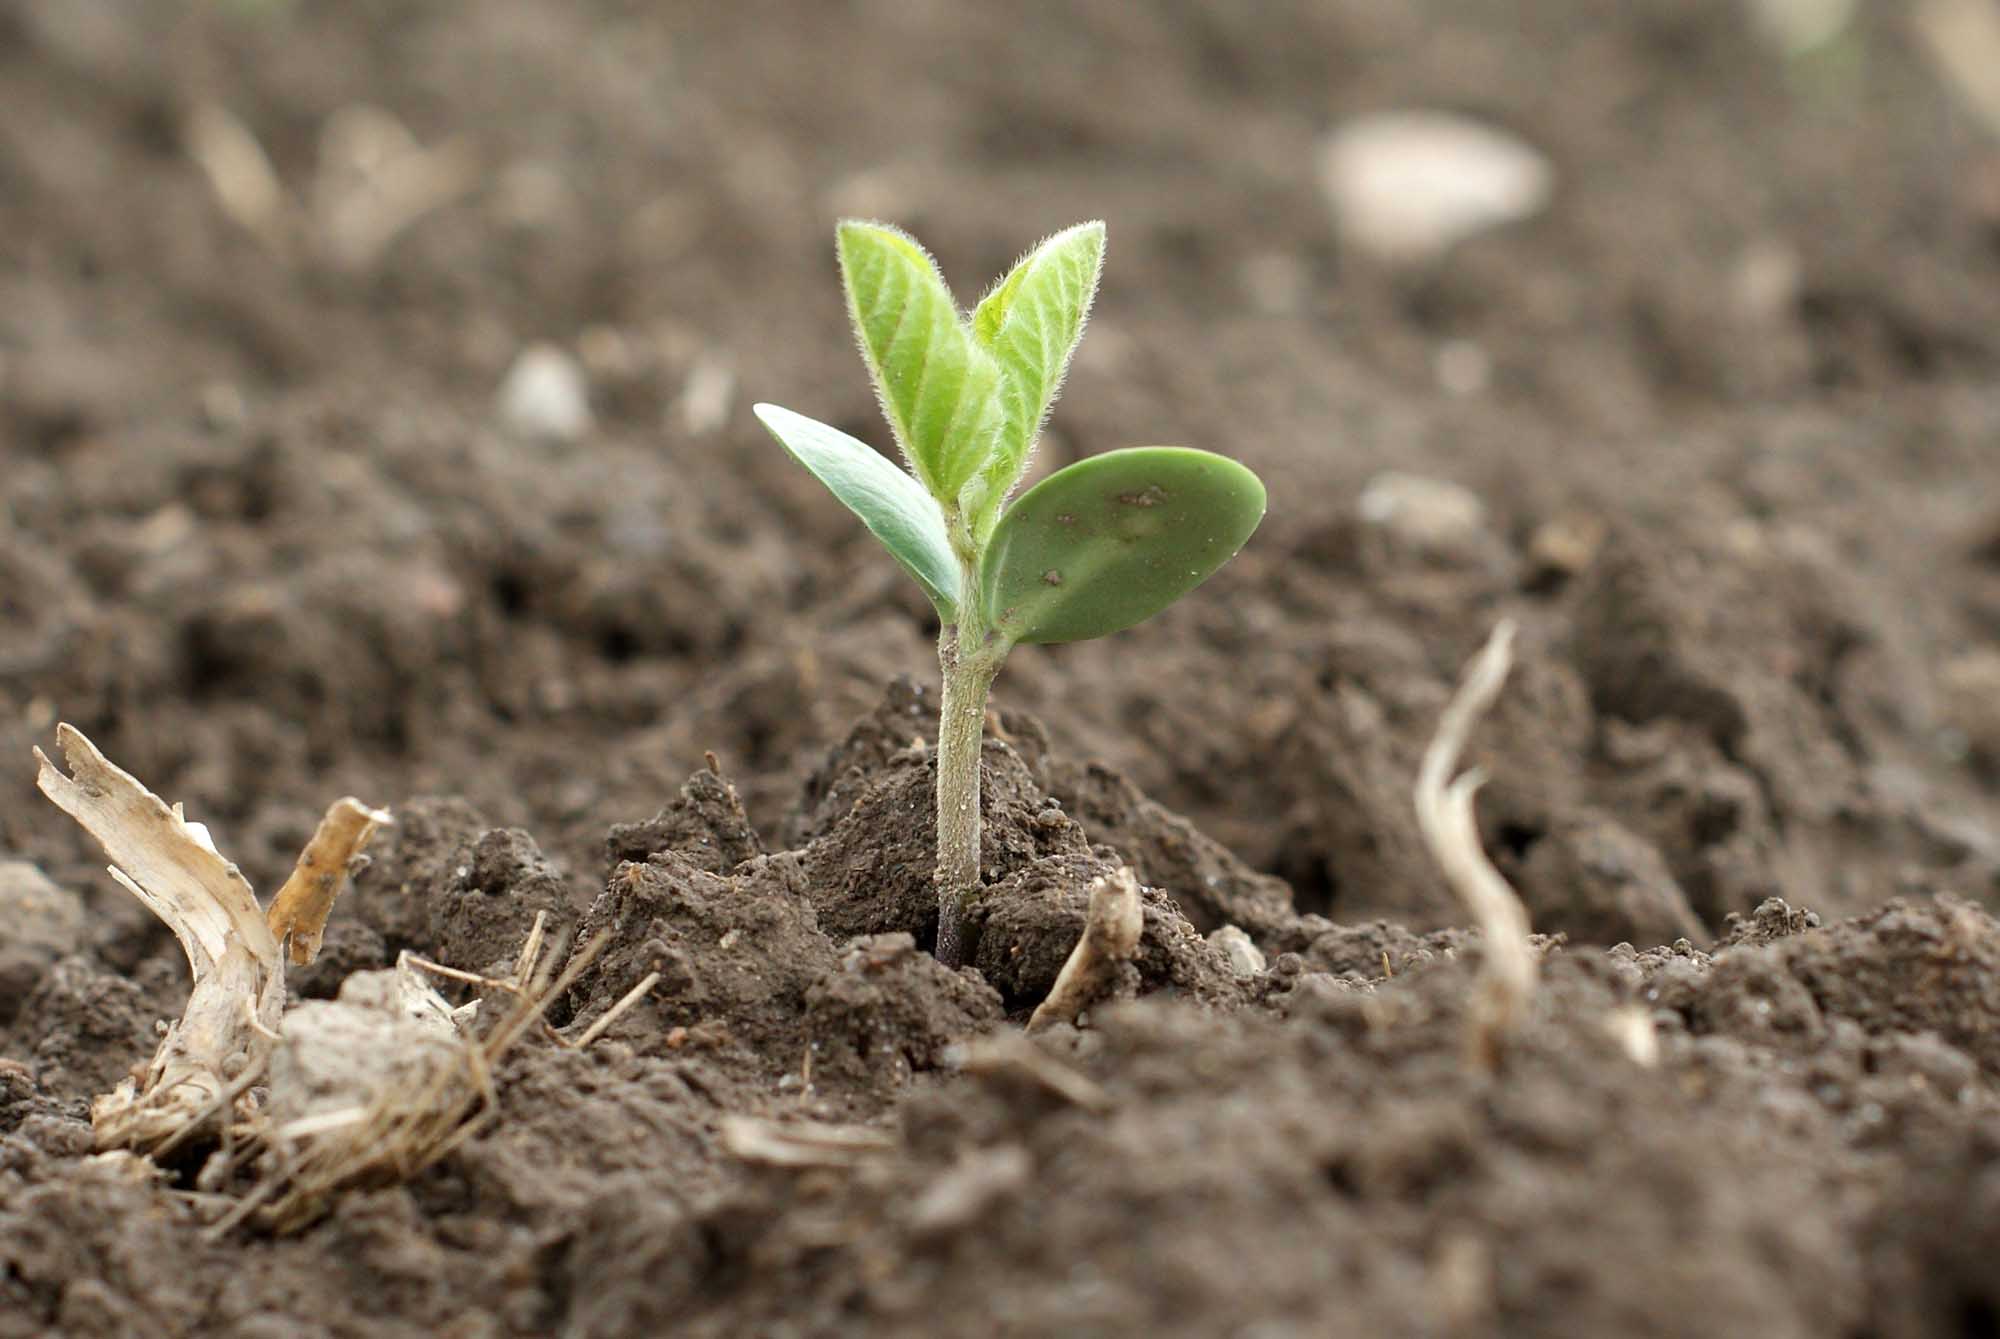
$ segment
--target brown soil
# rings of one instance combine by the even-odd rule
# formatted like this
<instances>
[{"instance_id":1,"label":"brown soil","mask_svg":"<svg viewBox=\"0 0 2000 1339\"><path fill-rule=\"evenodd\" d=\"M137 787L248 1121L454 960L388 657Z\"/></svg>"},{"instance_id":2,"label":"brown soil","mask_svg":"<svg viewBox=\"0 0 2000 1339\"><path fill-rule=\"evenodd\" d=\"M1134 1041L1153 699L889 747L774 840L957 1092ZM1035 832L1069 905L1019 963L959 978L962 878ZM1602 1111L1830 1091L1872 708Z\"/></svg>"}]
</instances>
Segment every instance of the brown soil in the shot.
<instances>
[{"instance_id":1,"label":"brown soil","mask_svg":"<svg viewBox=\"0 0 2000 1339\"><path fill-rule=\"evenodd\" d=\"M1088 7L588 3L22 0L0 16L0 1130L0 1335L1242 1334L1980 1336L2000 1324L2000 630L2000 155L1924 56L1906 6L1868 7L1833 48L1786 58L1725 0L1104 5ZM920 595L748 416L765 397L882 439L830 271L830 222L851 212L907 223L969 292L1040 233L1087 216L1110 222L1108 283L1041 457L1176 440L1237 454L1270 483L1271 516L1238 561L1152 625L1094 644L1020 651L1000 679L984 762L989 822L971 968L948 973L930 955L932 626ZM350 792L396 811L296 991L315 997L408 948L471 972L509 963L535 915L604 949L552 1013L572 1037L649 971L660 985L587 1051L527 1041L498 1073L501 1120L409 1184L353 1194L302 1234L204 1233L220 1207L179 1166L152 1177L90 1156L88 1102L145 1057L186 996L185 961L31 781L59 718L204 823L260 890L275 890L329 799ZM1441 105L1508 127L1551 155L1561 184L1548 212L1410 273L1342 249L1313 176L1318 137L1350 114ZM1549 940L1532 1023L1497 1075L1467 1065L1460 1030L1478 947L1416 835L1414 769L1462 663L1501 615L1522 625L1517 670L1475 745L1485 839ZM474 165L463 189L360 263L339 263L304 224L340 201L321 138L365 104ZM1018 1034L1080 931L1090 880L1122 859L1148 886L1130 996L1028 1042ZM567 444L511 436L493 407L507 365L537 339L582 357L597 423ZM187 147L197 109L221 108L260 142L291 203L262 236L226 211ZM1485 524L1445 546L1414 545L1359 518L1361 487L1386 468L1459 482L1485 501ZM830 1166L769 1167L721 1133L740 1118L858 1125L881 1138ZM1476 345L1490 369L1483 391L1450 394L1435 368Z\"/></svg>"}]
</instances>

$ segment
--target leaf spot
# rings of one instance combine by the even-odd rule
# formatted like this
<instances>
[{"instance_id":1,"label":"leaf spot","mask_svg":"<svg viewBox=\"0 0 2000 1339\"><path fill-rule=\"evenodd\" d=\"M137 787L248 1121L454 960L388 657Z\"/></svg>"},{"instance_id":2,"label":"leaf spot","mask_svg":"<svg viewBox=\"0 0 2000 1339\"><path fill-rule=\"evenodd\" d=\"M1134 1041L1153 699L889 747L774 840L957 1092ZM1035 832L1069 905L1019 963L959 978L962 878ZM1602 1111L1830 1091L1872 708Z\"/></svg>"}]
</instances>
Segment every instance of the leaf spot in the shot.
<instances>
[{"instance_id":1,"label":"leaf spot","mask_svg":"<svg viewBox=\"0 0 2000 1339\"><path fill-rule=\"evenodd\" d=\"M1062 582L1062 573L1057 569L1049 569L1043 573L1041 580L1049 586L1054 587L1060 586Z\"/></svg>"},{"instance_id":2,"label":"leaf spot","mask_svg":"<svg viewBox=\"0 0 2000 1339\"><path fill-rule=\"evenodd\" d=\"M1116 499L1119 504L1143 509L1155 507L1166 501L1168 495L1165 489L1155 483L1142 489L1130 491L1118 494Z\"/></svg>"}]
</instances>

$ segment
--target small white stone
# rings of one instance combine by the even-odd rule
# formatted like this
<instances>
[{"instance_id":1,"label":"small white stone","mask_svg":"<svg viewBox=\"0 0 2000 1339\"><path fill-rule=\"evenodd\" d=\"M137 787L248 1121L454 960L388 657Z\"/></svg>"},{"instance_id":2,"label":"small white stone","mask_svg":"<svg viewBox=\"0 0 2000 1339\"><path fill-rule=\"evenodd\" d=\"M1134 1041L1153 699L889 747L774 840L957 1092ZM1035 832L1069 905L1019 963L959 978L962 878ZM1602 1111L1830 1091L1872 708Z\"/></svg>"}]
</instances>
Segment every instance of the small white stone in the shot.
<instances>
[{"instance_id":1,"label":"small white stone","mask_svg":"<svg viewBox=\"0 0 2000 1339\"><path fill-rule=\"evenodd\" d=\"M233 383L219 380L209 382L202 387L199 394L199 413L204 425L219 432L240 429L248 419L248 406L242 390Z\"/></svg>"},{"instance_id":2,"label":"small white stone","mask_svg":"<svg viewBox=\"0 0 2000 1339\"><path fill-rule=\"evenodd\" d=\"M682 391L673 408L672 415L678 427L689 436L700 437L713 434L726 423L736 388L736 377L731 367L715 355L707 354L698 358L690 370Z\"/></svg>"},{"instance_id":3,"label":"small white stone","mask_svg":"<svg viewBox=\"0 0 2000 1339\"><path fill-rule=\"evenodd\" d=\"M1486 507L1472 490L1453 482L1396 471L1385 471L1375 476L1364 487L1357 502L1362 521L1385 532L1407 547L1429 554L1453 554L1480 547L1485 543Z\"/></svg>"},{"instance_id":4,"label":"small white stone","mask_svg":"<svg viewBox=\"0 0 2000 1339\"><path fill-rule=\"evenodd\" d=\"M1859 7L1858 0L1748 0L1748 7L1765 36L1786 55L1794 57L1808 54L1835 41L1850 27Z\"/></svg>"},{"instance_id":5,"label":"small white stone","mask_svg":"<svg viewBox=\"0 0 2000 1339\"><path fill-rule=\"evenodd\" d=\"M537 343L525 348L516 358L503 380L497 399L498 414L508 430L525 437L548 442L572 442L590 432L593 422L585 376L579 364L568 353L551 345Z\"/></svg>"},{"instance_id":6,"label":"small white stone","mask_svg":"<svg viewBox=\"0 0 2000 1339\"><path fill-rule=\"evenodd\" d=\"M1319 179L1343 238L1357 249L1392 263L1419 263L1435 258L1468 237L1539 214L1553 193L1554 171L1545 154L1511 134L1463 116L1428 110L1406 110L1367 115L1342 125L1325 138L1319 152Z\"/></svg>"},{"instance_id":7,"label":"small white stone","mask_svg":"<svg viewBox=\"0 0 2000 1339\"><path fill-rule=\"evenodd\" d=\"M1787 318L1795 306L1803 284L1803 262L1796 249L1781 241L1765 239L1749 245L1738 255L1731 281L1731 294L1737 313L1747 320L1761 324L1778 324Z\"/></svg>"},{"instance_id":8,"label":"small white stone","mask_svg":"<svg viewBox=\"0 0 2000 1339\"><path fill-rule=\"evenodd\" d=\"M1224 952L1234 975L1245 978L1257 976L1266 970L1267 962L1264 954L1241 928L1234 925L1222 925L1207 936L1208 942Z\"/></svg>"},{"instance_id":9,"label":"small white stone","mask_svg":"<svg viewBox=\"0 0 2000 1339\"><path fill-rule=\"evenodd\" d=\"M1643 1068L1652 1068L1658 1064L1660 1056L1660 1043L1650 1014L1638 1007L1624 1007L1613 1010L1605 1016L1603 1023L1605 1030L1635 1064Z\"/></svg>"}]
</instances>

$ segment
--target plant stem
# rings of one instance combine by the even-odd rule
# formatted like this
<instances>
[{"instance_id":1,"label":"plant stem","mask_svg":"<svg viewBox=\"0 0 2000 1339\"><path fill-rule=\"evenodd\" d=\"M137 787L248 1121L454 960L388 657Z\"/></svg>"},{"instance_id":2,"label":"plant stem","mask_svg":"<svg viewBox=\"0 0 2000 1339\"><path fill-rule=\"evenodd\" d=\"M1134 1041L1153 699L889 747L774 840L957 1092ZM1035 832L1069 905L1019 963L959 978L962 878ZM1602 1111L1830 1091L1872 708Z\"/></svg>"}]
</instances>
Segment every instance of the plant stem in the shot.
<instances>
[{"instance_id":1,"label":"plant stem","mask_svg":"<svg viewBox=\"0 0 2000 1339\"><path fill-rule=\"evenodd\" d=\"M986 631L974 617L942 630L938 647L942 678L936 788L939 918L935 955L947 967L956 968L963 962L963 913L981 878L981 808L980 763L986 706L990 688L1003 657L986 644Z\"/></svg>"}]
</instances>

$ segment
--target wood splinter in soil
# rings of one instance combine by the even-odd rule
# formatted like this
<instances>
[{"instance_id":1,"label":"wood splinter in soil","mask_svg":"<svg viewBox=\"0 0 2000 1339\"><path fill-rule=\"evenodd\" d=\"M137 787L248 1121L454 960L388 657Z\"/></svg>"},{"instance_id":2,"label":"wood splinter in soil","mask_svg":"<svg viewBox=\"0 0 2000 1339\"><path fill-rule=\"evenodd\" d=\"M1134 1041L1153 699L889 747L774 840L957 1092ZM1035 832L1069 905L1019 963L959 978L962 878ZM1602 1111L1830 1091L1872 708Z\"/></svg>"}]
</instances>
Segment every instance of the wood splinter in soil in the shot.
<instances>
[{"instance_id":1,"label":"wood splinter in soil","mask_svg":"<svg viewBox=\"0 0 2000 1339\"><path fill-rule=\"evenodd\" d=\"M288 948L289 962L295 966L310 965L317 957L328 917L348 872L380 824L391 821L386 811L373 810L351 797L343 797L329 808L289 877L274 898L266 918L273 935Z\"/></svg>"},{"instance_id":2,"label":"wood splinter in soil","mask_svg":"<svg viewBox=\"0 0 2000 1339\"><path fill-rule=\"evenodd\" d=\"M1078 943L1064 964L1050 992L1031 1017L1026 1029L1033 1034L1061 1022L1074 1022L1085 1009L1114 989L1119 977L1138 950L1143 928L1143 917L1137 880L1129 869L1122 867L1092 881L1086 923Z\"/></svg>"},{"instance_id":3,"label":"wood splinter in soil","mask_svg":"<svg viewBox=\"0 0 2000 1339\"><path fill-rule=\"evenodd\" d=\"M720 1127L723 1149L745 1163L782 1168L851 1168L888 1153L895 1144L884 1132L866 1127L812 1121L788 1124L733 1114L723 1116Z\"/></svg>"},{"instance_id":4,"label":"wood splinter in soil","mask_svg":"<svg viewBox=\"0 0 2000 1339\"><path fill-rule=\"evenodd\" d=\"M1026 1083L1083 1110L1101 1114L1114 1108L1113 1100L1103 1087L1082 1073L1062 1063L1040 1045L1018 1034L968 1042L952 1048L947 1062L960 1073L977 1077L1002 1077Z\"/></svg>"},{"instance_id":5,"label":"wood splinter in soil","mask_svg":"<svg viewBox=\"0 0 2000 1339\"><path fill-rule=\"evenodd\" d=\"M1511 620L1502 620L1467 669L1422 760L1415 795L1417 818L1425 844L1482 933L1483 964L1467 1026L1468 1051L1476 1064L1490 1071L1497 1067L1501 1050L1525 1020L1539 975L1525 906L1487 858L1480 843L1472 802L1486 775L1477 768L1453 777L1468 736L1497 697L1509 672L1515 627Z\"/></svg>"}]
</instances>

